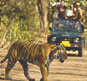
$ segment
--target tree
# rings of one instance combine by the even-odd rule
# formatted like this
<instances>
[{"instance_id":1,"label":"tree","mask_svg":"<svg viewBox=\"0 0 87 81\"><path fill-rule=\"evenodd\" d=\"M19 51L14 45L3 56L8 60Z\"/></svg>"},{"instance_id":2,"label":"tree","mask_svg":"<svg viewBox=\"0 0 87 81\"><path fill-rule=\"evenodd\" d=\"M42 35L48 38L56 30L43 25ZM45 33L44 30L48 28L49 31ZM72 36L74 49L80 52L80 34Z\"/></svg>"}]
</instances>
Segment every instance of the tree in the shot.
<instances>
[{"instance_id":1,"label":"tree","mask_svg":"<svg viewBox=\"0 0 87 81\"><path fill-rule=\"evenodd\" d=\"M48 14L48 0L38 0L37 2L39 14L40 20L40 25L42 30L46 33L47 33L48 27L48 18L47 20L48 16L47 18Z\"/></svg>"},{"instance_id":2,"label":"tree","mask_svg":"<svg viewBox=\"0 0 87 81\"><path fill-rule=\"evenodd\" d=\"M37 1L35 0L36 1L28 0L0 0L0 20L1 18L0 24L1 22L0 27L0 32L1 30L0 35L0 47L4 47L4 44L5 46L7 42L10 42L11 43L15 41L23 39L26 40L31 40L31 38L30 38L32 31L33 33L35 29L36 30L40 29L39 26L39 19L37 9Z\"/></svg>"},{"instance_id":3,"label":"tree","mask_svg":"<svg viewBox=\"0 0 87 81\"><path fill-rule=\"evenodd\" d=\"M51 17L52 11L52 4L57 0L0 0L0 46L1 48L4 44L5 46L7 42L11 42L11 43L15 41L23 39L25 40L29 40L29 41L34 38L35 40L36 38L34 37L42 36L43 38L47 35L48 30L48 26L50 22L53 22L52 15ZM68 6L67 10L68 9L70 5L71 4L75 2L79 2L81 5L82 10L83 8L83 15L84 13L83 18L84 19L86 26L87 18L87 5L86 0L66 0L67 6L68 4ZM41 31L38 35L38 31L40 31L41 29ZM41 35L40 35L41 33L43 34ZM43 37L42 35L43 35L45 36Z\"/></svg>"}]
</instances>

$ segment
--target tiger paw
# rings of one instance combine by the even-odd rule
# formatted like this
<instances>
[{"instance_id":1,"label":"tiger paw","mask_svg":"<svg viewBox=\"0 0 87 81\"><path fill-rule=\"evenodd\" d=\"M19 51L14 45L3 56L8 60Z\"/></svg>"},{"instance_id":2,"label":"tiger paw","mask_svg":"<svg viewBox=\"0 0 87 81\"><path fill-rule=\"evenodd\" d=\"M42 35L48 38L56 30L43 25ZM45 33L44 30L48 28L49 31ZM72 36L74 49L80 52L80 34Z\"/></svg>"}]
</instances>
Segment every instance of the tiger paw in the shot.
<instances>
[{"instance_id":1,"label":"tiger paw","mask_svg":"<svg viewBox=\"0 0 87 81\"><path fill-rule=\"evenodd\" d=\"M35 79L31 79L28 81L35 81Z\"/></svg>"},{"instance_id":2,"label":"tiger paw","mask_svg":"<svg viewBox=\"0 0 87 81\"><path fill-rule=\"evenodd\" d=\"M43 81L43 78L41 78L40 81Z\"/></svg>"},{"instance_id":3,"label":"tiger paw","mask_svg":"<svg viewBox=\"0 0 87 81\"><path fill-rule=\"evenodd\" d=\"M12 78L8 76L7 75L5 79L8 80L12 80Z\"/></svg>"},{"instance_id":4,"label":"tiger paw","mask_svg":"<svg viewBox=\"0 0 87 81\"><path fill-rule=\"evenodd\" d=\"M12 80L12 78L8 77L10 78L6 78L6 80Z\"/></svg>"}]
</instances>

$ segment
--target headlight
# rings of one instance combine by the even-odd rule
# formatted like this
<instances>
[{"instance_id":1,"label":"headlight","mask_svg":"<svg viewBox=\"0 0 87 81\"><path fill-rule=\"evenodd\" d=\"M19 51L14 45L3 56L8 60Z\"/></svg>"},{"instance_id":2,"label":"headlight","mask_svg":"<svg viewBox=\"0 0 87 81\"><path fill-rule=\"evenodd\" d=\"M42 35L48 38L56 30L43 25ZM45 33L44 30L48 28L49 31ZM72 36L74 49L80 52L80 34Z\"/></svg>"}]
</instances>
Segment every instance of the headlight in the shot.
<instances>
[{"instance_id":1,"label":"headlight","mask_svg":"<svg viewBox=\"0 0 87 81\"><path fill-rule=\"evenodd\" d=\"M80 39L79 38L75 38L74 41L75 42L79 42Z\"/></svg>"},{"instance_id":2,"label":"headlight","mask_svg":"<svg viewBox=\"0 0 87 81\"><path fill-rule=\"evenodd\" d=\"M56 39L56 37L52 37L51 40L51 41L55 41Z\"/></svg>"}]
</instances>

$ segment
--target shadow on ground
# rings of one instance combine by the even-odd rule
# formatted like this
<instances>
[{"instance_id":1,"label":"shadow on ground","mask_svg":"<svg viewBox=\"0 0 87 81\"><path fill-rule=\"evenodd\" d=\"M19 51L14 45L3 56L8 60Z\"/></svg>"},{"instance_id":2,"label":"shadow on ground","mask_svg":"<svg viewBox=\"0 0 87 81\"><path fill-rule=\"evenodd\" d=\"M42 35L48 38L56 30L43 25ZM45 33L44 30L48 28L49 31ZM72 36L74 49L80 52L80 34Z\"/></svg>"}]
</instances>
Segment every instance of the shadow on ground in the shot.
<instances>
[{"instance_id":1,"label":"shadow on ground","mask_svg":"<svg viewBox=\"0 0 87 81\"><path fill-rule=\"evenodd\" d=\"M70 54L69 52L68 56L73 57L80 57L76 54Z\"/></svg>"},{"instance_id":2,"label":"shadow on ground","mask_svg":"<svg viewBox=\"0 0 87 81\"><path fill-rule=\"evenodd\" d=\"M9 79L4 78L0 77L0 81L5 80L7 80L8 81ZM22 81L22 80L10 79L10 81Z\"/></svg>"}]
</instances>

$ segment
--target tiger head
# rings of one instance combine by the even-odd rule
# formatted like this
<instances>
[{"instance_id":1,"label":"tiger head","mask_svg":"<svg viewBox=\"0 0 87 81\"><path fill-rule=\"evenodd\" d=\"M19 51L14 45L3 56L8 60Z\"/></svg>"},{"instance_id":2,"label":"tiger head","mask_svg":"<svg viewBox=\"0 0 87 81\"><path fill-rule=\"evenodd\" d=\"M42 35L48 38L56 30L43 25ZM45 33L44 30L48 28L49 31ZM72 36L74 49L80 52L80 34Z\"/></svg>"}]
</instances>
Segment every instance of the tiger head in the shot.
<instances>
[{"instance_id":1,"label":"tiger head","mask_svg":"<svg viewBox=\"0 0 87 81\"><path fill-rule=\"evenodd\" d=\"M56 47L53 54L54 59L59 59L59 60L62 64L66 58L67 60L67 55L65 47L62 45L60 46L56 46Z\"/></svg>"}]
</instances>

